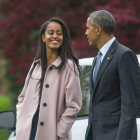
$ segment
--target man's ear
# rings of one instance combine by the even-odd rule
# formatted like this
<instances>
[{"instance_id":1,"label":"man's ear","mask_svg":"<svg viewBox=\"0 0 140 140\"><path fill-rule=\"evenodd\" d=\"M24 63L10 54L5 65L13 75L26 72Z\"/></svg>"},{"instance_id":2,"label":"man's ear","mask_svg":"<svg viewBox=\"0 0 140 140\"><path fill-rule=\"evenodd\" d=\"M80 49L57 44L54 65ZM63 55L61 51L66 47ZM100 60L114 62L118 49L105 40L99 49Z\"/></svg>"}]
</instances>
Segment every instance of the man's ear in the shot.
<instances>
[{"instance_id":1,"label":"man's ear","mask_svg":"<svg viewBox=\"0 0 140 140\"><path fill-rule=\"evenodd\" d=\"M98 27L97 25L96 30L97 35L100 35L102 30L102 29L99 25Z\"/></svg>"},{"instance_id":2,"label":"man's ear","mask_svg":"<svg viewBox=\"0 0 140 140\"><path fill-rule=\"evenodd\" d=\"M45 42L45 37L46 36L42 35L42 41Z\"/></svg>"}]
</instances>

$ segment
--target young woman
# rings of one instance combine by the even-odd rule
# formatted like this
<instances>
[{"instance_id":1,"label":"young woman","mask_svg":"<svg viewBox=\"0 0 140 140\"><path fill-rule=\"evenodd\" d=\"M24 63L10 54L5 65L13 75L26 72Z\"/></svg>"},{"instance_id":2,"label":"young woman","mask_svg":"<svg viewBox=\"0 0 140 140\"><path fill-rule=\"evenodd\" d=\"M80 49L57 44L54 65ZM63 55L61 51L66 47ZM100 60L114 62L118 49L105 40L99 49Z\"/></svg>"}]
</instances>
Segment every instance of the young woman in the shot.
<instances>
[{"instance_id":1,"label":"young woman","mask_svg":"<svg viewBox=\"0 0 140 140\"><path fill-rule=\"evenodd\" d=\"M71 128L81 107L82 103L81 91L80 86L79 76L80 72L80 68L78 63L78 59L75 56L72 49L72 45L70 35L67 27L63 21L57 18L53 18L43 24L40 31L39 46L36 54L35 59L30 69L26 79L24 87L21 93L18 98L17 111L16 140L71 140Z\"/></svg>"}]
</instances>

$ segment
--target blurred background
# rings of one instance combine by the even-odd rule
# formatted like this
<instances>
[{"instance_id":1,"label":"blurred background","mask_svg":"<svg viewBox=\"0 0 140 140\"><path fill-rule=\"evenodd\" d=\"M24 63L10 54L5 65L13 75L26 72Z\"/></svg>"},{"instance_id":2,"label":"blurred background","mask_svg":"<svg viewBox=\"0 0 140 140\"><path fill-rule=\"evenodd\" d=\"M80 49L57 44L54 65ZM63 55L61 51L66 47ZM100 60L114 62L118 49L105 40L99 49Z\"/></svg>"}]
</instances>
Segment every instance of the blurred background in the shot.
<instances>
[{"instance_id":1,"label":"blurred background","mask_svg":"<svg viewBox=\"0 0 140 140\"><path fill-rule=\"evenodd\" d=\"M15 110L15 106L17 102L17 97L20 93L22 89L27 73L35 55L36 50L38 45L39 35L39 30L42 24L46 21L53 17L58 17L65 21L70 31L71 36L76 53L79 58L92 57L96 56L98 49L89 47L87 39L85 35L86 27L86 20L90 13L96 10L107 10L112 13L116 20L116 28L115 35L118 41L128 47L132 49L136 54L140 54L140 1L138 0L88 0L0 0L0 111L10 109ZM9 133L3 130L0 130L0 140L7 140Z\"/></svg>"}]
</instances>

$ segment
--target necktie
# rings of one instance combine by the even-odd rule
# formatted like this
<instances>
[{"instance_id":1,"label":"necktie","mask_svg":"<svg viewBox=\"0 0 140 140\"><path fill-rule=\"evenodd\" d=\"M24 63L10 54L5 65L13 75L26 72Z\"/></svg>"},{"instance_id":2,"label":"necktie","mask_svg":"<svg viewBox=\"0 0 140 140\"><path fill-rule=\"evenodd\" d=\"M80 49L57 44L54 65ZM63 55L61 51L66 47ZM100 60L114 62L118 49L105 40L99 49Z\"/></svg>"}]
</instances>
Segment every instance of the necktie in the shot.
<instances>
[{"instance_id":1,"label":"necktie","mask_svg":"<svg viewBox=\"0 0 140 140\"><path fill-rule=\"evenodd\" d=\"M94 84L95 84L98 71L101 64L101 59L102 53L99 51L97 55L97 57L96 62L93 74L93 80Z\"/></svg>"}]
</instances>

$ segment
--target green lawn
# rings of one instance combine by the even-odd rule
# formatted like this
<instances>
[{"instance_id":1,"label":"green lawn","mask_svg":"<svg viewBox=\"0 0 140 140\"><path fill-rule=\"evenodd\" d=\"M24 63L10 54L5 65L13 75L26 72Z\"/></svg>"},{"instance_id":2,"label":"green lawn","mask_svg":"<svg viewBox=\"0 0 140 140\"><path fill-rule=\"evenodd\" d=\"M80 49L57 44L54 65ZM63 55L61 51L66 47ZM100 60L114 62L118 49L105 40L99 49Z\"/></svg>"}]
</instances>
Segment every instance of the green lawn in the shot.
<instances>
[{"instance_id":1,"label":"green lawn","mask_svg":"<svg viewBox=\"0 0 140 140\"><path fill-rule=\"evenodd\" d=\"M11 133L5 130L1 130L0 128L0 140L7 140L10 134Z\"/></svg>"}]
</instances>

